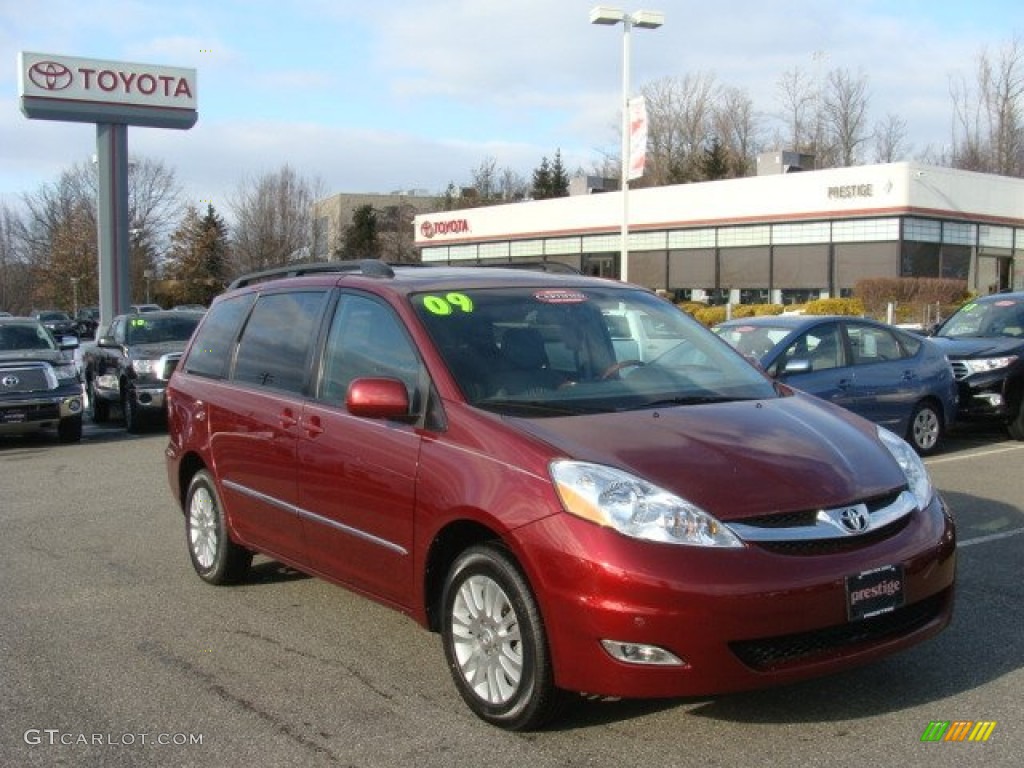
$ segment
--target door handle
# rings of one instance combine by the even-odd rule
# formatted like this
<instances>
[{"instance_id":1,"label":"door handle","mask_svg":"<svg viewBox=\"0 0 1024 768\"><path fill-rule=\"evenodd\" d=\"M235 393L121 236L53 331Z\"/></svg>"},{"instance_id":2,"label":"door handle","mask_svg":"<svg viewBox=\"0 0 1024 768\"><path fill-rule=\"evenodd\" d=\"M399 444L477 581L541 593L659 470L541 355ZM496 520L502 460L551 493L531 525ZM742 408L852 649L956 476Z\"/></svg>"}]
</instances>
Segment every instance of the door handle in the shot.
<instances>
[{"instance_id":1,"label":"door handle","mask_svg":"<svg viewBox=\"0 0 1024 768\"><path fill-rule=\"evenodd\" d=\"M304 421L304 428L308 437L315 438L324 432L324 428L320 419L318 416L311 416Z\"/></svg>"},{"instance_id":2,"label":"door handle","mask_svg":"<svg viewBox=\"0 0 1024 768\"><path fill-rule=\"evenodd\" d=\"M290 429L296 426L298 421L290 408L282 411L279 417L279 424L284 429Z\"/></svg>"}]
</instances>

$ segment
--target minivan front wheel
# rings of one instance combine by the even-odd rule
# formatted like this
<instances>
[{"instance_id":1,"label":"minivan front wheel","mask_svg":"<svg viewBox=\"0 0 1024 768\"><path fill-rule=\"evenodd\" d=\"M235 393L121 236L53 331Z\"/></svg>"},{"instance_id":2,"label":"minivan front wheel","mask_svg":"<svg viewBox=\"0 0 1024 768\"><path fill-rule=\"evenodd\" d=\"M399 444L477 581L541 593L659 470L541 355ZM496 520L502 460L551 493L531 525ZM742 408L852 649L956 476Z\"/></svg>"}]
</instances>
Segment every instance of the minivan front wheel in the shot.
<instances>
[{"instance_id":1,"label":"minivan front wheel","mask_svg":"<svg viewBox=\"0 0 1024 768\"><path fill-rule=\"evenodd\" d=\"M199 470L190 482L185 501L187 543L191 560L196 573L206 582L217 585L237 582L245 578L254 554L230 540L221 503L211 476L206 470Z\"/></svg>"},{"instance_id":2,"label":"minivan front wheel","mask_svg":"<svg viewBox=\"0 0 1024 768\"><path fill-rule=\"evenodd\" d=\"M563 696L554 685L550 657L542 619L528 584L510 555L498 546L485 545L469 548L453 564L445 584L442 600L442 637L447 663L458 691L473 712L487 722L511 730L525 730L539 727L556 713Z\"/></svg>"}]
</instances>

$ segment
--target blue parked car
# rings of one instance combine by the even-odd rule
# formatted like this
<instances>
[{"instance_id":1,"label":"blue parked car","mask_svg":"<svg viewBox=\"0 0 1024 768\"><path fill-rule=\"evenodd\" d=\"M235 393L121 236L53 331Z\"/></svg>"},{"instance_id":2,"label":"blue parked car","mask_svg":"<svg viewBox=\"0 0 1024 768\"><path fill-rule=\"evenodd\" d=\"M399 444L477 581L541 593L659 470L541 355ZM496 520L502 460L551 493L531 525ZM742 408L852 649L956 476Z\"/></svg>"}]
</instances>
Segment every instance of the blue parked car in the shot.
<instances>
[{"instance_id":1,"label":"blue parked car","mask_svg":"<svg viewBox=\"0 0 1024 768\"><path fill-rule=\"evenodd\" d=\"M840 316L810 316L784 315L733 320L717 325L713 330L744 354L758 362L768 374L792 386L846 408L905 437L922 456L933 452L956 417L957 387L949 360L938 346L927 339L869 319Z\"/></svg>"}]
</instances>

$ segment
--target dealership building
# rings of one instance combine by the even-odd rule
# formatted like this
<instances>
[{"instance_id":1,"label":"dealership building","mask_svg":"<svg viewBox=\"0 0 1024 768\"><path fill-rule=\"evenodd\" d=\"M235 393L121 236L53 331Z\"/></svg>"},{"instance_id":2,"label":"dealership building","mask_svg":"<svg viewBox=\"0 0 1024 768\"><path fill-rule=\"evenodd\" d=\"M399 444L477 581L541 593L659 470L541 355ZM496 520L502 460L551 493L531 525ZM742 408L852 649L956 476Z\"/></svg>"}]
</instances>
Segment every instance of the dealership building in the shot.
<instances>
[{"instance_id":1,"label":"dealership building","mask_svg":"<svg viewBox=\"0 0 1024 768\"><path fill-rule=\"evenodd\" d=\"M628 281L668 292L677 298L748 303L800 303L812 298L850 295L859 279L875 277L940 277L966 280L970 289L983 294L1008 289L1024 290L1024 180L911 163L897 163L813 171L769 173L755 177L629 190ZM622 195L614 191L538 201L424 214L415 217L415 244L424 263L470 263L561 262L589 274L620 277Z\"/></svg>"}]
</instances>

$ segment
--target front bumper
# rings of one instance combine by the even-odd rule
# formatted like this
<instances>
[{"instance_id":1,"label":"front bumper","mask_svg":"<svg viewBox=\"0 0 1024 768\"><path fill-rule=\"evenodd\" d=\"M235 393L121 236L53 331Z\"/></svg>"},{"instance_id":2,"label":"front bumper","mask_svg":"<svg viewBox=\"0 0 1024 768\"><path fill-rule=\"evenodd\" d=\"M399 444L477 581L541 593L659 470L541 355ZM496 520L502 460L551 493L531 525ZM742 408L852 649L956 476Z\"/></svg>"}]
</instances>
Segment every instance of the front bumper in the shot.
<instances>
[{"instance_id":1,"label":"front bumper","mask_svg":"<svg viewBox=\"0 0 1024 768\"><path fill-rule=\"evenodd\" d=\"M61 420L81 414L83 409L83 395L79 391L73 394L63 394L44 397L25 397L0 400L0 434L17 434L34 431L48 427L55 427Z\"/></svg>"},{"instance_id":2,"label":"front bumper","mask_svg":"<svg viewBox=\"0 0 1024 768\"><path fill-rule=\"evenodd\" d=\"M983 374L975 374L958 382L959 407L958 418L968 421L1008 421L1015 417L1021 406L1021 382L1014 383L1014 379L1006 370Z\"/></svg>"},{"instance_id":3,"label":"front bumper","mask_svg":"<svg viewBox=\"0 0 1024 768\"><path fill-rule=\"evenodd\" d=\"M828 553L780 553L750 543L740 550L708 549L637 542L562 513L516 531L523 538L521 553L540 552L530 561L554 659L556 683L566 689L601 695L631 697L701 696L769 686L840 671L909 647L941 631L951 621L955 570L955 533L953 521L938 495L926 511L915 511L895 534L851 550ZM904 605L889 613L855 621L848 619L847 579L865 572L894 565L903 568ZM602 640L662 648L682 660L682 664L652 666L615 660L601 645Z\"/></svg>"}]
</instances>

